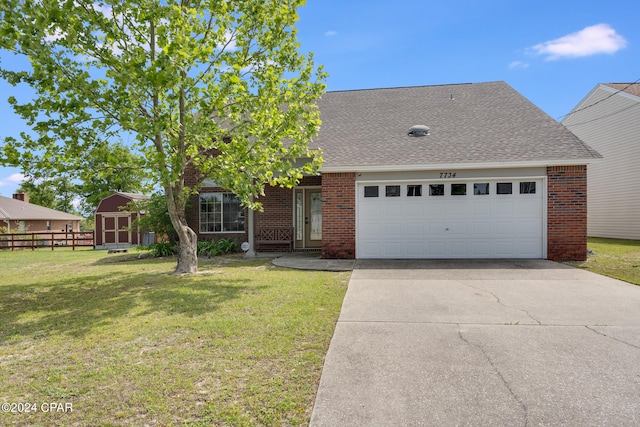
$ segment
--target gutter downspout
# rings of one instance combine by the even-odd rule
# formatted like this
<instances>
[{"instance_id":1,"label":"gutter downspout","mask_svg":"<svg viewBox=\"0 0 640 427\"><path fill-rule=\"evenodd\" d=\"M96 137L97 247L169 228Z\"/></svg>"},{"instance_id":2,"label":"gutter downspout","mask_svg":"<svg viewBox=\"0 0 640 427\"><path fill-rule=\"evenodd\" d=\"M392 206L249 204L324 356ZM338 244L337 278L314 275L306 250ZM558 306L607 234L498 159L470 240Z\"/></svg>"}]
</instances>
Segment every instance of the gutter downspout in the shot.
<instances>
[{"instance_id":1,"label":"gutter downspout","mask_svg":"<svg viewBox=\"0 0 640 427\"><path fill-rule=\"evenodd\" d=\"M254 249L254 210L250 208L248 210L248 216L247 220L248 224L248 238L249 248L245 254L245 257L250 258L256 258L256 253ZM253 202L253 197L251 197L251 202Z\"/></svg>"}]
</instances>

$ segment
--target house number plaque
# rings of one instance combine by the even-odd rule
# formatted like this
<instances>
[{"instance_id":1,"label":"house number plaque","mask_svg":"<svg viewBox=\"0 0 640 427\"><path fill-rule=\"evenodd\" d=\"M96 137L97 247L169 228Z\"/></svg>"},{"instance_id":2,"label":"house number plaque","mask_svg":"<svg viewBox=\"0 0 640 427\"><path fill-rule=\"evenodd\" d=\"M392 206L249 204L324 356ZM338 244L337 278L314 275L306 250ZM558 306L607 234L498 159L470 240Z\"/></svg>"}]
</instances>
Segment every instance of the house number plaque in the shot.
<instances>
[{"instance_id":1,"label":"house number plaque","mask_svg":"<svg viewBox=\"0 0 640 427\"><path fill-rule=\"evenodd\" d=\"M440 172L440 178L455 178L456 176L456 172Z\"/></svg>"}]
</instances>

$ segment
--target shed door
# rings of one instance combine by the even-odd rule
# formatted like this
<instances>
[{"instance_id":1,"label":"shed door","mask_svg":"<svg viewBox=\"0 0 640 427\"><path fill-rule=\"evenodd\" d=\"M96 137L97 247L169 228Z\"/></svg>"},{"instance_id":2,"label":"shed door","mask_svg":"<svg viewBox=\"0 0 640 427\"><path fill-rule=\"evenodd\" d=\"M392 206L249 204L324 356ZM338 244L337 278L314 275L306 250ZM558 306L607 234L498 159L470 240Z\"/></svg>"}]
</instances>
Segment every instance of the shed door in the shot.
<instances>
[{"instance_id":1,"label":"shed door","mask_svg":"<svg viewBox=\"0 0 640 427\"><path fill-rule=\"evenodd\" d=\"M130 224L130 217L127 215L111 215L103 214L103 244L108 245L126 244L131 243L130 232L128 228Z\"/></svg>"},{"instance_id":2,"label":"shed door","mask_svg":"<svg viewBox=\"0 0 640 427\"><path fill-rule=\"evenodd\" d=\"M359 183L357 203L357 258L363 258L527 258L543 258L543 180L524 180L399 183Z\"/></svg>"},{"instance_id":3,"label":"shed door","mask_svg":"<svg viewBox=\"0 0 640 427\"><path fill-rule=\"evenodd\" d=\"M103 215L103 244L116 244L116 217Z\"/></svg>"}]
</instances>

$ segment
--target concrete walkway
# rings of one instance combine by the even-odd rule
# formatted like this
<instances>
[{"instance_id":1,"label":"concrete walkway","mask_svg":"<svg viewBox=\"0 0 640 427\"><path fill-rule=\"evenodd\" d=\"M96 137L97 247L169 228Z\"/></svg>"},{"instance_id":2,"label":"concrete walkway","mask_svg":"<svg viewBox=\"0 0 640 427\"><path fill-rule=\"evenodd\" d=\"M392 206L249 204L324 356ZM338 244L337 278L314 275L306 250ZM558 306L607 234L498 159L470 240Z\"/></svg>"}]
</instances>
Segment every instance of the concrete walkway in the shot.
<instances>
[{"instance_id":1,"label":"concrete walkway","mask_svg":"<svg viewBox=\"0 0 640 427\"><path fill-rule=\"evenodd\" d=\"M340 317L326 358L310 426L640 426L640 287L548 261L477 261L358 261L351 278Z\"/></svg>"}]
</instances>

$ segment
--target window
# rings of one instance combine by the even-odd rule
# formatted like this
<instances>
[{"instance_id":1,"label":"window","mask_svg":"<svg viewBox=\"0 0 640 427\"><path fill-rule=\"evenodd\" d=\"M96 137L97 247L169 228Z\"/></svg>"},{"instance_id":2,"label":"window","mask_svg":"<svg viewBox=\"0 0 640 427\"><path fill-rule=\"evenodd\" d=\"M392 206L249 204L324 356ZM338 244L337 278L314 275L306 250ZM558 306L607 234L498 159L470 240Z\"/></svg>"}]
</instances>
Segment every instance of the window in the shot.
<instances>
[{"instance_id":1,"label":"window","mask_svg":"<svg viewBox=\"0 0 640 427\"><path fill-rule=\"evenodd\" d=\"M497 194L512 194L512 183L497 183Z\"/></svg>"},{"instance_id":2,"label":"window","mask_svg":"<svg viewBox=\"0 0 640 427\"><path fill-rule=\"evenodd\" d=\"M364 189L364 196L365 198L370 197L379 197L379 187L377 186L365 186Z\"/></svg>"},{"instance_id":3,"label":"window","mask_svg":"<svg viewBox=\"0 0 640 427\"><path fill-rule=\"evenodd\" d=\"M241 205L239 200L232 193L205 193L200 195L200 232L206 233L213 232L241 232L245 230L244 221L244 210Z\"/></svg>"},{"instance_id":4,"label":"window","mask_svg":"<svg viewBox=\"0 0 640 427\"><path fill-rule=\"evenodd\" d=\"M429 195L432 196L444 196L444 184L430 184L429 187Z\"/></svg>"},{"instance_id":5,"label":"window","mask_svg":"<svg viewBox=\"0 0 640 427\"><path fill-rule=\"evenodd\" d=\"M410 197L418 197L422 196L422 185L408 185L407 188L407 196Z\"/></svg>"},{"instance_id":6,"label":"window","mask_svg":"<svg viewBox=\"0 0 640 427\"><path fill-rule=\"evenodd\" d=\"M467 184L451 184L451 195L457 196L460 195L466 195L467 189Z\"/></svg>"},{"instance_id":7,"label":"window","mask_svg":"<svg viewBox=\"0 0 640 427\"><path fill-rule=\"evenodd\" d=\"M385 187L385 196L388 197L400 197L400 186L398 185L389 185Z\"/></svg>"},{"instance_id":8,"label":"window","mask_svg":"<svg viewBox=\"0 0 640 427\"><path fill-rule=\"evenodd\" d=\"M46 222L46 230L50 231L51 229L51 222L52 221L48 220Z\"/></svg>"},{"instance_id":9,"label":"window","mask_svg":"<svg viewBox=\"0 0 640 427\"><path fill-rule=\"evenodd\" d=\"M489 193L489 183L474 183L474 195L488 195Z\"/></svg>"},{"instance_id":10,"label":"window","mask_svg":"<svg viewBox=\"0 0 640 427\"><path fill-rule=\"evenodd\" d=\"M520 194L535 194L536 192L536 182L521 182L520 185Z\"/></svg>"}]
</instances>

